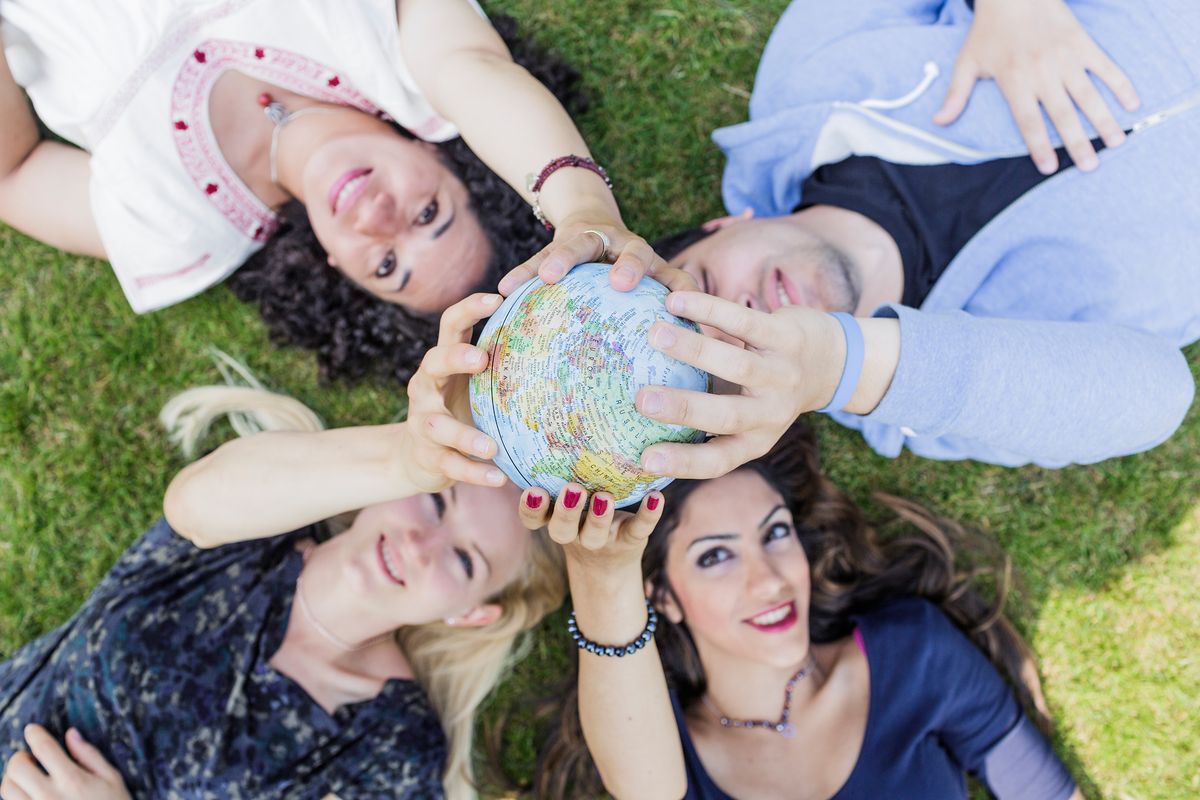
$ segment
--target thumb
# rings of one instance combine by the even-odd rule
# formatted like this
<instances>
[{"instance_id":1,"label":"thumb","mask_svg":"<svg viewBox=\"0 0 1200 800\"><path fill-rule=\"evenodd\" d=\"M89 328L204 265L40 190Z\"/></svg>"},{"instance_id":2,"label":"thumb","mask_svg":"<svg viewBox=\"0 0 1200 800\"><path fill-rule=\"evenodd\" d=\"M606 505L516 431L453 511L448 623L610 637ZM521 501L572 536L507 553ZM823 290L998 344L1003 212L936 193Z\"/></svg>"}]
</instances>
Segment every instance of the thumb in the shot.
<instances>
[{"instance_id":1,"label":"thumb","mask_svg":"<svg viewBox=\"0 0 1200 800\"><path fill-rule=\"evenodd\" d=\"M941 125L949 125L959 117L965 108L977 80L980 76L980 71L973 59L960 55L956 63L952 74L948 91L941 108L933 117L933 123Z\"/></svg>"},{"instance_id":2,"label":"thumb","mask_svg":"<svg viewBox=\"0 0 1200 800\"><path fill-rule=\"evenodd\" d=\"M65 739L68 751L72 757L79 765L92 774L108 781L121 780L121 776L104 757L98 749L84 739L77 729L71 727L67 733Z\"/></svg>"}]
</instances>

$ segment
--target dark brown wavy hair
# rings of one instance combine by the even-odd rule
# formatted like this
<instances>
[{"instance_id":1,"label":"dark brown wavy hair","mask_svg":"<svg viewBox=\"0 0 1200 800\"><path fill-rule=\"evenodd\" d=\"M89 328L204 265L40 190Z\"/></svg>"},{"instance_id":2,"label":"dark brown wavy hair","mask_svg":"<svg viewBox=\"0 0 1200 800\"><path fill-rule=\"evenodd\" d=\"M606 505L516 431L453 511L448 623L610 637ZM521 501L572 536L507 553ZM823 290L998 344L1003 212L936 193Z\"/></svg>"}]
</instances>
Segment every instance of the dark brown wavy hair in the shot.
<instances>
[{"instance_id":1,"label":"dark brown wavy hair","mask_svg":"<svg viewBox=\"0 0 1200 800\"><path fill-rule=\"evenodd\" d=\"M993 540L933 514L913 502L880 493L874 496L894 517L876 533L855 503L821 473L816 442L808 426L797 422L770 453L740 468L757 473L781 495L791 512L812 573L812 593L809 616L811 642L832 642L852 633L852 616L890 599L917 595L935 603L989 658L1008 679L1029 715L1047 732L1049 723L1031 650L1002 612L1012 581L1010 564ZM577 684L572 680L556 698L548 737L541 754L535 788L538 798L594 797L603 794L602 784L584 742L578 714ZM684 710L700 699L706 690L706 676L686 624L674 625L660 613L655 637L667 677ZM652 586L652 599L658 607L673 592L664 570L670 534L678 525L687 498L702 482L677 481L665 490L664 514L642 557L643 573Z\"/></svg>"},{"instance_id":2,"label":"dark brown wavy hair","mask_svg":"<svg viewBox=\"0 0 1200 800\"><path fill-rule=\"evenodd\" d=\"M239 299L257 305L275 343L298 346L315 351L322 380L382 377L407 382L425 353L436 341L438 315L418 314L377 298L326 264L326 254L313 233L304 206L295 200L280 210L281 231L226 281ZM479 160L459 137L438 145L440 157L468 188L472 209L487 235L492 253L488 269L477 288L493 291L503 273L532 256L551 240L521 196ZM579 114L587 108L577 72L561 59L539 48L532 40L518 35L516 23L510 17L498 16L490 20L511 51L513 58L551 91L570 114Z\"/></svg>"}]
</instances>

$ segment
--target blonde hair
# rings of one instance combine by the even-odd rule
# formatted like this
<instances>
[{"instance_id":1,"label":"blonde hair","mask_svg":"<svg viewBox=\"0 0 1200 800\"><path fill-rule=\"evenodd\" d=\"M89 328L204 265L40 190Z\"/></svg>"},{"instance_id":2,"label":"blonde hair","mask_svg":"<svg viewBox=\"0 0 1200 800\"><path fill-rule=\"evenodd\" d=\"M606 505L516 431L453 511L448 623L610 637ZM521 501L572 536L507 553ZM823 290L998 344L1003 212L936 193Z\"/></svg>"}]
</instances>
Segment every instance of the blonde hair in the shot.
<instances>
[{"instance_id":1,"label":"blonde hair","mask_svg":"<svg viewBox=\"0 0 1200 800\"><path fill-rule=\"evenodd\" d=\"M530 554L520 574L490 601L501 605L500 617L486 626L470 628L455 627L438 622L398 630L397 639L435 708L449 744L442 782L448 799L463 800L477 796L473 765L473 740L476 712L489 694L528 650L528 633L543 617L561 605L566 593L565 573L560 550L542 529L532 534ZM174 443L191 456L215 420L226 415L240 436L267 430L314 432L325 429L319 417L296 399L264 389L247 368L219 350L215 355L226 380L242 379L249 386L209 386L190 389L169 400L159 417ZM345 530L353 516L345 515L329 522L331 530Z\"/></svg>"}]
</instances>

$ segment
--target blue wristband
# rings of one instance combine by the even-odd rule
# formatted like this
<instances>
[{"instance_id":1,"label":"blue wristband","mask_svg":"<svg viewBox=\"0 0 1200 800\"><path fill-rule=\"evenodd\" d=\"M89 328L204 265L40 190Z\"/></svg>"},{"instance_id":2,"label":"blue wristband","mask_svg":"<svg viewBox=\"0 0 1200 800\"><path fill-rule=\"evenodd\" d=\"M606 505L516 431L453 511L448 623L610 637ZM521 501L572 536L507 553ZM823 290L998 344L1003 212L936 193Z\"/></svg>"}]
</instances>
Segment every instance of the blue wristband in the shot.
<instances>
[{"instance_id":1,"label":"blue wristband","mask_svg":"<svg viewBox=\"0 0 1200 800\"><path fill-rule=\"evenodd\" d=\"M825 413L842 410L850 401L857 387L865 358L865 347L862 332L858 322L852 315L842 312L834 312L830 314L839 322L845 335L846 343L846 355L841 377L830 403L817 411Z\"/></svg>"}]
</instances>

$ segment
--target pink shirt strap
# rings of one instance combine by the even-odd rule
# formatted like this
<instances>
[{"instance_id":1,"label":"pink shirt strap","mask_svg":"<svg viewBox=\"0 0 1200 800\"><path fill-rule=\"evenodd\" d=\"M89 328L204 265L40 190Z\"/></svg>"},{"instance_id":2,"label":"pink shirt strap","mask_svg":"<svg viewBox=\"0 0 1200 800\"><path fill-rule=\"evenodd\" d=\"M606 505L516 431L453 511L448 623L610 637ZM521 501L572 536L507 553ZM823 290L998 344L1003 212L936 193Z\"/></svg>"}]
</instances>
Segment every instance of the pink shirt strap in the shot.
<instances>
[{"instance_id":1,"label":"pink shirt strap","mask_svg":"<svg viewBox=\"0 0 1200 800\"><path fill-rule=\"evenodd\" d=\"M862 636L861 629L856 627L853 632L853 636L858 646L864 655L866 655L866 651L864 641Z\"/></svg>"}]
</instances>

